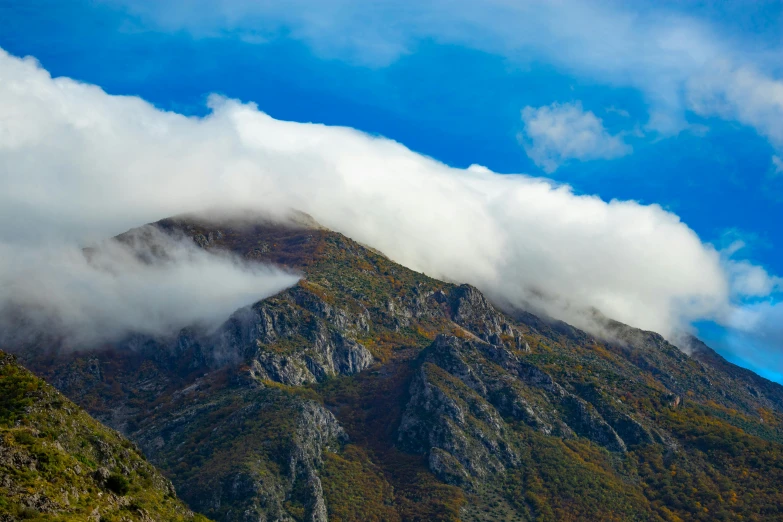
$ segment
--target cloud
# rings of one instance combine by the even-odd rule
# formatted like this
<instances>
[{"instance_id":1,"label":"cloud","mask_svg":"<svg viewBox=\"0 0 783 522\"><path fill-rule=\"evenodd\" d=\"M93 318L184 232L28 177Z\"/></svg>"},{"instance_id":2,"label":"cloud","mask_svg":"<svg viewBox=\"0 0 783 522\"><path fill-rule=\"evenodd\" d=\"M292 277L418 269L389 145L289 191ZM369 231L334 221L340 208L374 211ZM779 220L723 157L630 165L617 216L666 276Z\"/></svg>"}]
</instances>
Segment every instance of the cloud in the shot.
<instances>
[{"instance_id":1,"label":"cloud","mask_svg":"<svg viewBox=\"0 0 783 522\"><path fill-rule=\"evenodd\" d=\"M58 339L65 348L90 347L102 342L115 341L131 333L138 333L159 337L169 336L186 327L198 327L209 330L217 327L234 311L295 284L300 277L276 268L246 262L225 254L212 254L196 247L190 238L168 236L152 225L125 235L123 242L108 240L86 251L71 245L17 245L0 242L0 288L4 289L0 303L0 342L17 345L42 335Z\"/></svg>"},{"instance_id":2,"label":"cloud","mask_svg":"<svg viewBox=\"0 0 783 522\"><path fill-rule=\"evenodd\" d=\"M723 349L756 369L762 374L779 380L783 370L783 351L780 347L783 343L783 301L772 299L736 308L725 324L731 328L720 344Z\"/></svg>"},{"instance_id":3,"label":"cloud","mask_svg":"<svg viewBox=\"0 0 783 522\"><path fill-rule=\"evenodd\" d=\"M47 241L78 241L109 236L137 225L171 215L208 208L245 208L280 214L292 208L307 212L324 225L378 249L404 265L438 278L475 284L497 302L514 306L526 306L590 330L584 309L593 307L618 320L667 335L697 319L724 318L744 292L760 293L754 279L743 276L748 282L737 285L720 252L703 241L674 214L657 206L574 194L569 187L522 175L499 175L479 166L458 170L410 151L399 143L346 128L274 120L253 105L211 96L208 115L200 119L161 111L137 98L106 95L101 89L65 78L52 79L33 59L18 59L0 51L0 221L0 241L17 249Z\"/></svg>"},{"instance_id":4,"label":"cloud","mask_svg":"<svg viewBox=\"0 0 783 522\"><path fill-rule=\"evenodd\" d=\"M544 62L587 81L640 90L650 105L648 128L664 134L675 134L689 128L688 110L702 116L735 120L752 127L777 147L783 147L783 81L773 73L779 70L780 48L770 48L769 43L741 39L703 20L651 4L568 0L541 2L530 0L489 0L479 3L467 0L426 0L421 2L333 0L293 0L281 3L246 0L200 0L200 8L192 8L192 2L140 0L105 0L131 11L144 25L163 31L188 31L196 37L235 37L265 41L284 35L307 43L318 53L329 58L339 58L362 65L381 67L415 50L420 41L429 41L466 46L506 57L515 62Z\"/></svg>"},{"instance_id":5,"label":"cloud","mask_svg":"<svg viewBox=\"0 0 783 522\"><path fill-rule=\"evenodd\" d=\"M182 116L159 113L140 100L128 98L113 100L99 89L68 80L52 81L33 59L19 60L0 51L0 220L0 343L23 341L33 332L43 332L71 347L115 340L131 331L158 336L169 335L186 326L214 327L236 310L294 285L299 277L278 269L245 263L232 257L209 254L194 247L191 241L146 231L146 240L168 252L167 257L144 263L138 256L149 260L149 246L135 239L130 246L109 240L86 256L81 247L200 203L191 198L179 206L176 191L187 191L190 181L186 170L175 170L178 159L152 158L146 163L146 142L164 137L159 133L173 122L188 123ZM165 147L171 154L199 156L185 150L190 139L183 132L184 142L172 137ZM132 116L137 109L151 118ZM38 153L51 154L48 158L34 158Z\"/></svg>"},{"instance_id":6,"label":"cloud","mask_svg":"<svg viewBox=\"0 0 783 522\"><path fill-rule=\"evenodd\" d=\"M773 178L783 173L783 160L778 156L773 156L772 158L773 174Z\"/></svg>"},{"instance_id":7,"label":"cloud","mask_svg":"<svg viewBox=\"0 0 783 522\"><path fill-rule=\"evenodd\" d=\"M528 155L535 163L549 173L553 172L566 161L573 159L583 161L599 159L610 159L619 157L629 153L631 149L620 137L610 135L603 126L603 121L590 111L584 111L580 102L562 104L556 103L538 108L526 107L522 110L522 120L524 124L524 130L520 135L520 140L523 144Z\"/></svg>"},{"instance_id":8,"label":"cloud","mask_svg":"<svg viewBox=\"0 0 783 522\"><path fill-rule=\"evenodd\" d=\"M779 291L783 290L783 279L779 277L771 276L762 268L744 260L740 261L726 260L726 269L730 276L732 283L732 290L735 295L750 297L764 297Z\"/></svg>"},{"instance_id":9,"label":"cloud","mask_svg":"<svg viewBox=\"0 0 783 522\"><path fill-rule=\"evenodd\" d=\"M751 65L739 65L723 60L718 60L710 69L690 78L687 83L688 103L689 108L698 114L705 116L718 116L728 120L735 120L754 128L762 135L767 137L772 144L779 148L783 148L783 81L768 77Z\"/></svg>"},{"instance_id":10,"label":"cloud","mask_svg":"<svg viewBox=\"0 0 783 522\"><path fill-rule=\"evenodd\" d=\"M605 108L606 113L612 113L624 118L629 118L630 114L627 110L623 109L614 106L610 106Z\"/></svg>"},{"instance_id":11,"label":"cloud","mask_svg":"<svg viewBox=\"0 0 783 522\"><path fill-rule=\"evenodd\" d=\"M764 269L745 260L735 258L739 252L749 250L753 247L749 243L762 247L769 246L755 234L741 231L735 228L724 230L720 240L724 245L720 250L725 268L730 277L732 284L731 288L733 295L740 297L765 297L783 290L783 278L770 275Z\"/></svg>"}]
</instances>

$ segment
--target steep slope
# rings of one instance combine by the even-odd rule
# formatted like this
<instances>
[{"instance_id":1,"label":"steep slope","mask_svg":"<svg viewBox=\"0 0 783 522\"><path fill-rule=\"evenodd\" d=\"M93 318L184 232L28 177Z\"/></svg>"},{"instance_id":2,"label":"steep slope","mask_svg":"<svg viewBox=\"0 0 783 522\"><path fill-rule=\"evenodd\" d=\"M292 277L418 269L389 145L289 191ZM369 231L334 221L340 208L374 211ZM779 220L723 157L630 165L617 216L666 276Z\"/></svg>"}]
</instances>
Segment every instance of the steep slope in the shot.
<instances>
[{"instance_id":1,"label":"steep slope","mask_svg":"<svg viewBox=\"0 0 783 522\"><path fill-rule=\"evenodd\" d=\"M544 320L523 311L500 312L475 288L438 281L402 267L369 248L300 218L285 225L264 222L211 224L192 219L169 219L156 224L161 230L183 232L205 249L226 249L250 259L281 264L303 273L299 285L235 313L217 332L182 331L174 340L134 336L121 343L56 356L32 346L21 349L30 365L93 414L137 442L151 461L165 471L191 506L219 520L719 520L726 519L765 520L780 517L783 498L775 484L783 483L783 388L737 368L704 347L690 357L657 335L606 320L614 341L603 342L563 323Z\"/></svg>"},{"instance_id":2,"label":"steep slope","mask_svg":"<svg viewBox=\"0 0 783 522\"><path fill-rule=\"evenodd\" d=\"M153 520L190 521L207 520L199 515L195 515L176 498L173 486L148 463L133 444L101 425L51 387L17 364L14 357L0 351L0 520L55 520L70 521L99 520L149 521Z\"/></svg>"}]
</instances>

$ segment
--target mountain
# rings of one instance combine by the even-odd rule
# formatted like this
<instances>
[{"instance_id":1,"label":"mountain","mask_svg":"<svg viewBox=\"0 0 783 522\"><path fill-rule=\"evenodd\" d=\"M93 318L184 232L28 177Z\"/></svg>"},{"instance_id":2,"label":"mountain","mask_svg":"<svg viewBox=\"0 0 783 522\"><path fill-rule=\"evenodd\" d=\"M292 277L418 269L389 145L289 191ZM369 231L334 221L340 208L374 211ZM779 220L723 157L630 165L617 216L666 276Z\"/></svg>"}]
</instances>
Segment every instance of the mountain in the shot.
<instances>
[{"instance_id":1,"label":"mountain","mask_svg":"<svg viewBox=\"0 0 783 522\"><path fill-rule=\"evenodd\" d=\"M298 285L236 312L216 332L190 328L167 340L134 334L121 342L66 352L47 345L16 347L26 364L99 420L126 435L167 475L189 507L219 521L641 520L766 520L783 518L783 387L734 366L694 339L690 356L660 337L604 318L607 342L560 322L541 318L521 310L500 310L474 287L435 280L401 266L376 251L301 217L283 224L265 221L212 223L192 218L167 219L151 225L167 233L185 234L207 251L228 250L245 258L285 266L303 274Z\"/></svg>"},{"instance_id":2,"label":"mountain","mask_svg":"<svg viewBox=\"0 0 783 522\"><path fill-rule=\"evenodd\" d=\"M50 386L17 364L14 356L0 352L0 521L27 520L90 521L112 520L133 521L207 521L204 517L194 514L177 498L173 487L143 456L137 447L114 431L103 426Z\"/></svg>"}]
</instances>

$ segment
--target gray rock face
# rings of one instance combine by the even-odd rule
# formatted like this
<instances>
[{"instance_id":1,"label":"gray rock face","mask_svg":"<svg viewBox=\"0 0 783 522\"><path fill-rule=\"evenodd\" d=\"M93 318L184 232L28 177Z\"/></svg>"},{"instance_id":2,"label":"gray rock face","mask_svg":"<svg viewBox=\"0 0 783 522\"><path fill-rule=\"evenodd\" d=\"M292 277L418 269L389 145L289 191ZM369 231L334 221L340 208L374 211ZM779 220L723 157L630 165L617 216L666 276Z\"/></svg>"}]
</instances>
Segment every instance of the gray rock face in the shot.
<instances>
[{"instance_id":1,"label":"gray rock face","mask_svg":"<svg viewBox=\"0 0 783 522\"><path fill-rule=\"evenodd\" d=\"M255 339L255 347L247 346L244 353L253 361L254 370L257 376L290 385L300 385L304 383L320 381L335 375L352 375L365 369L375 361L372 355L363 345L348 337L367 328L367 318L362 314L355 318L343 310L336 309L299 288L293 295L293 303L285 299L275 303L261 302L253 307L253 322L249 327L250 333L246 336Z\"/></svg>"},{"instance_id":2,"label":"gray rock face","mask_svg":"<svg viewBox=\"0 0 783 522\"><path fill-rule=\"evenodd\" d=\"M177 485L184 498L196 509L224 521L243 522L251 520L284 521L305 520L316 522L327 522L327 509L318 472L322 465L325 451L339 451L349 438L332 413L314 401L290 396L273 389L250 389L222 393L207 404L194 404L183 395L172 409L158 421L145 426L140 434L142 446L152 461L164 463L181 458L177 447L200 433L210 433L199 445L199 451L213 456L205 464L210 471L200 479L192 481L180 481ZM218 425L213 422L216 418L222 419ZM165 440L158 440L161 433L165 435ZM299 506L296 512L292 510L292 505ZM269 427L273 421L278 428ZM231 412L226 418L224 411Z\"/></svg>"},{"instance_id":3,"label":"gray rock face","mask_svg":"<svg viewBox=\"0 0 783 522\"><path fill-rule=\"evenodd\" d=\"M611 451L624 452L628 446L619 433L623 433L631 445L652 442L651 433L631 417L616 410L593 389L591 397L597 406L563 387L544 371L526 362L502 345L495 345L475 339L463 339L441 334L423 354L420 367L410 385L410 396L398 432L398 442L405 450L427 454L431 471L448 483L463 486L517 464L517 451L506 443L506 419L521 421L546 434L568 437L583 436Z\"/></svg>"},{"instance_id":4,"label":"gray rock face","mask_svg":"<svg viewBox=\"0 0 783 522\"><path fill-rule=\"evenodd\" d=\"M322 464L323 452L326 448L336 452L341 445L347 441L347 436L332 414L322 407L310 401L302 404L296 420L296 429L293 435L288 454L279 459L283 466L282 481L272 479L262 474L242 472L233 475L229 474L223 481L222 494L220 498L213 498L211 502L226 502L234 506L241 505L245 506L241 513L223 518L223 520L296 520L287 512L285 501L295 494L304 508L306 520L314 522L327 522L328 518L321 482L317 472Z\"/></svg>"},{"instance_id":5,"label":"gray rock face","mask_svg":"<svg viewBox=\"0 0 783 522\"><path fill-rule=\"evenodd\" d=\"M253 372L259 379L269 379L289 385L299 385L323 380L334 375L352 375L369 367L374 361L373 355L355 338L369 332L372 319L369 311L361 307L357 313L329 303L306 288L296 287L273 299L258 303L248 310L238 313L222 328L220 334L222 351L238 353L241 359L252 359ZM407 326L411 318L444 316L482 340L493 345L505 345L525 352L530 350L521 333L474 288L467 284L453 289L448 295L441 292L425 294L412 291L413 296L403 300L389 299L380 313L399 328Z\"/></svg>"},{"instance_id":6,"label":"gray rock face","mask_svg":"<svg viewBox=\"0 0 783 522\"><path fill-rule=\"evenodd\" d=\"M585 437L605 447L611 451L624 452L627 448L625 443L614 430L589 403L573 395L569 394L562 399L561 405L565 412L565 419L569 427L573 429L578 435Z\"/></svg>"},{"instance_id":7,"label":"gray rock face","mask_svg":"<svg viewBox=\"0 0 783 522\"><path fill-rule=\"evenodd\" d=\"M473 286L464 284L455 288L448 297L448 302L451 312L451 317L454 322L474 334L482 340L493 345L503 345L529 352L530 349L519 330L508 322L507 317L500 313L487 301L486 297Z\"/></svg>"},{"instance_id":8,"label":"gray rock face","mask_svg":"<svg viewBox=\"0 0 783 522\"><path fill-rule=\"evenodd\" d=\"M601 416L613 429L623 442L629 446L652 443L655 439L653 433L646 427L626 413L618 410L615 406L614 401L601 392L595 385L590 386L581 386L577 389L578 395L586 401L590 403Z\"/></svg>"},{"instance_id":9,"label":"gray rock face","mask_svg":"<svg viewBox=\"0 0 783 522\"><path fill-rule=\"evenodd\" d=\"M490 474L504 471L506 465L514 465L518 459L515 450L504 442L505 424L496 411L470 389L449 386L448 380L442 381L444 377L436 366L425 362L412 381L410 392L411 397L404 414L399 429L398 441L402 447L410 451L429 454L430 469L440 478L448 483L463 486L470 484L472 478L483 478Z\"/></svg>"},{"instance_id":10,"label":"gray rock face","mask_svg":"<svg viewBox=\"0 0 783 522\"><path fill-rule=\"evenodd\" d=\"M353 313L331 305L304 288L295 287L273 298L236 311L217 331L206 334L185 329L170 343L139 336L126 340L125 347L130 351L154 357L161 367L185 375L200 369L208 371L228 365L249 364L255 377L294 386L320 381L336 375L352 375L365 369L375 361L372 355L355 337L369 330L369 313L365 310ZM77 387L75 382L63 382L62 387L66 389ZM99 369L94 378L91 373L81 372L92 379L100 379Z\"/></svg>"}]
</instances>

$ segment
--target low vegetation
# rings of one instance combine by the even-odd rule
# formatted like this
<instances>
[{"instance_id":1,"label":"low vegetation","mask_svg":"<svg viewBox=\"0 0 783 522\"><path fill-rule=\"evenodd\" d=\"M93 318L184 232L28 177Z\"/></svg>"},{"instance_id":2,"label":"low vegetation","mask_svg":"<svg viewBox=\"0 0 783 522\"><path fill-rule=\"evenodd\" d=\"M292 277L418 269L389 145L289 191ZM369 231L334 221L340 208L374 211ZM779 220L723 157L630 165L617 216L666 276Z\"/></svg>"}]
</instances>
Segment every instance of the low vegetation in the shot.
<instances>
[{"instance_id":1,"label":"low vegetation","mask_svg":"<svg viewBox=\"0 0 783 522\"><path fill-rule=\"evenodd\" d=\"M0 520L84 521L88 520L119 521L139 520L206 521L204 517L195 515L176 498L173 487L143 457L133 444L91 418L77 406L15 362L14 358L0 352Z\"/></svg>"}]
</instances>

